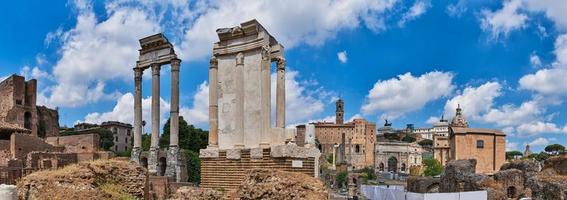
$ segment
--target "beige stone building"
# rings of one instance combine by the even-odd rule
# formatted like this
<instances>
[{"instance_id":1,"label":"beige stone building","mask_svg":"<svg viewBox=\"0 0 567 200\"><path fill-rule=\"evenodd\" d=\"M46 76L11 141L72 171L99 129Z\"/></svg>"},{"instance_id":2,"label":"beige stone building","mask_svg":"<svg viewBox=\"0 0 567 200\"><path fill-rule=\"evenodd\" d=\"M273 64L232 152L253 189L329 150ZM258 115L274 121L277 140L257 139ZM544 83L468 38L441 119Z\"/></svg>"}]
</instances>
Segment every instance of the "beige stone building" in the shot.
<instances>
[{"instance_id":1,"label":"beige stone building","mask_svg":"<svg viewBox=\"0 0 567 200\"><path fill-rule=\"evenodd\" d=\"M16 75L13 75L0 82L0 121L16 125L31 130L31 135L40 137L57 136L59 131L58 115L58 111L42 106L36 106L36 99L37 81L33 79L26 81L24 77Z\"/></svg>"},{"instance_id":2,"label":"beige stone building","mask_svg":"<svg viewBox=\"0 0 567 200\"><path fill-rule=\"evenodd\" d=\"M462 109L458 106L456 114L450 125L449 141L450 151L449 160L473 159L477 159L476 172L490 174L498 171L505 161L505 134L499 130L476 128L469 128L468 123L462 114Z\"/></svg>"},{"instance_id":3,"label":"beige stone building","mask_svg":"<svg viewBox=\"0 0 567 200\"><path fill-rule=\"evenodd\" d=\"M427 151L416 143L411 143L396 141L379 141L376 143L375 160L375 170L378 172L394 172L409 173L409 168L413 166L421 166L422 160L422 154Z\"/></svg>"},{"instance_id":4,"label":"beige stone building","mask_svg":"<svg viewBox=\"0 0 567 200\"><path fill-rule=\"evenodd\" d=\"M111 131L113 133L114 137L114 145L111 149L115 152L124 152L132 148L133 140L132 142L133 137L132 130L132 125L115 121L107 121L109 122L104 122L100 125L101 127Z\"/></svg>"},{"instance_id":5,"label":"beige stone building","mask_svg":"<svg viewBox=\"0 0 567 200\"><path fill-rule=\"evenodd\" d=\"M355 119L351 122L344 123L344 101L340 98L336 103L336 119L335 123L329 122L317 122L306 125L301 125L297 126L297 136L296 140L299 146L305 143L305 142L311 134L307 131L310 126L314 126L314 135L323 156L327 157L337 151L336 147L342 143L342 135L345 134L345 158L350 165L355 169L360 169L366 167L372 167L374 164L374 148L376 141L375 133L376 125L364 119Z\"/></svg>"}]
</instances>

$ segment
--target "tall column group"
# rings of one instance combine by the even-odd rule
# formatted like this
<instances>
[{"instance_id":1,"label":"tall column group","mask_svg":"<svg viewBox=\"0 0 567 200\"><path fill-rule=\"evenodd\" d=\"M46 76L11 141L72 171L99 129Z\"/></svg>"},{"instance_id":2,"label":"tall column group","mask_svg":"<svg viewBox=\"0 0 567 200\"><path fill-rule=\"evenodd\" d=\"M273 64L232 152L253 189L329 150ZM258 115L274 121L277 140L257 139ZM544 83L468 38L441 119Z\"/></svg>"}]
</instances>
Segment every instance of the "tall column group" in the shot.
<instances>
[{"instance_id":1,"label":"tall column group","mask_svg":"<svg viewBox=\"0 0 567 200\"><path fill-rule=\"evenodd\" d=\"M167 152L167 156L165 165L165 172L158 172L159 158L160 118L160 75L162 63L154 63L149 66L152 72L151 127L151 138L150 149L147 156L148 164L148 173L175 177L179 182L180 178L180 170L179 139L179 78L180 64L181 60L174 58L169 62L171 65L171 87L170 122L170 144ZM134 115L134 145L131 160L136 162L140 162L140 157L141 153L143 125L142 116L142 76L145 68L137 67L134 70L135 78Z\"/></svg>"}]
</instances>

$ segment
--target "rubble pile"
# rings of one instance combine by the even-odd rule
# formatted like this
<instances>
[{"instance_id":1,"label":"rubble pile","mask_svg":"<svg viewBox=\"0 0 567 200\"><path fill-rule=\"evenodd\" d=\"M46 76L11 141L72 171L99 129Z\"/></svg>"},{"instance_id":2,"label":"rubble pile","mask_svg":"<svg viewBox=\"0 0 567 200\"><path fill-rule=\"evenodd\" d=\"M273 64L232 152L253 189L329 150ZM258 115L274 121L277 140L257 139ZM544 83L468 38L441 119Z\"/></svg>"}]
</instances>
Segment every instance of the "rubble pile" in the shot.
<instances>
[{"instance_id":1,"label":"rubble pile","mask_svg":"<svg viewBox=\"0 0 567 200\"><path fill-rule=\"evenodd\" d=\"M564 200L567 199L567 155L562 155L564 156L548 158L544 163L543 170L539 173L529 178L526 182L526 187L531 188L531 195L533 199L560 199Z\"/></svg>"},{"instance_id":2,"label":"rubble pile","mask_svg":"<svg viewBox=\"0 0 567 200\"><path fill-rule=\"evenodd\" d=\"M173 194L172 199L173 200L215 200L224 199L224 195L222 192L215 190L196 187L193 187L185 186L180 188Z\"/></svg>"},{"instance_id":3,"label":"rubble pile","mask_svg":"<svg viewBox=\"0 0 567 200\"><path fill-rule=\"evenodd\" d=\"M39 171L28 175L20 180L17 184L19 199L118 199L139 199L143 198L146 175L145 169L138 165L124 160L99 160L71 165L60 169L54 170Z\"/></svg>"},{"instance_id":4,"label":"rubble pile","mask_svg":"<svg viewBox=\"0 0 567 200\"><path fill-rule=\"evenodd\" d=\"M264 169L254 169L249 171L241 186L238 188L237 193L239 199L317 199L327 199L328 195L328 192L324 184L318 179L302 173L298 173Z\"/></svg>"}]
</instances>

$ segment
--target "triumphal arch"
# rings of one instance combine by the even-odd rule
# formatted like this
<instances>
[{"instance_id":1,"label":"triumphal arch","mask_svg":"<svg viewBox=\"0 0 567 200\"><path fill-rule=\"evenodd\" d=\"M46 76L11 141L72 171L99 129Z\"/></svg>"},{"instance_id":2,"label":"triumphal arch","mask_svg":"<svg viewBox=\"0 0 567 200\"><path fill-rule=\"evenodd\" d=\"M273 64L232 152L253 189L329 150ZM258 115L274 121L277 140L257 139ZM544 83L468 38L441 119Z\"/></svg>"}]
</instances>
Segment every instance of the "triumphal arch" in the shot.
<instances>
[{"instance_id":1,"label":"triumphal arch","mask_svg":"<svg viewBox=\"0 0 567 200\"><path fill-rule=\"evenodd\" d=\"M270 168L305 173L317 177L319 150L315 148L301 147L294 144L294 129L285 129L285 78L286 64L284 54L284 47L259 23L255 20L251 20L234 27L216 29L219 41L214 44L209 70L209 144L207 148L200 151L201 165L201 186L208 188L233 188L239 185L244 175L246 170L253 168ZM276 111L275 128L271 124L271 69L275 64L276 78Z\"/></svg>"},{"instance_id":2,"label":"triumphal arch","mask_svg":"<svg viewBox=\"0 0 567 200\"><path fill-rule=\"evenodd\" d=\"M185 164L181 160L180 150L178 145L179 121L179 73L181 60L177 58L173 46L164 35L160 33L140 39L139 59L133 69L135 81L134 110L134 145L131 156L131 160L147 166L149 173L153 175L168 176L174 178L178 182L185 181L183 177L186 173L184 168ZM160 73L163 65L171 65L171 86L170 119L170 143L166 152L160 152L159 144L160 122ZM143 157L141 148L142 140L143 125L142 118L142 78L143 72L147 69L151 69L152 81L151 116L151 141L150 150Z\"/></svg>"}]
</instances>

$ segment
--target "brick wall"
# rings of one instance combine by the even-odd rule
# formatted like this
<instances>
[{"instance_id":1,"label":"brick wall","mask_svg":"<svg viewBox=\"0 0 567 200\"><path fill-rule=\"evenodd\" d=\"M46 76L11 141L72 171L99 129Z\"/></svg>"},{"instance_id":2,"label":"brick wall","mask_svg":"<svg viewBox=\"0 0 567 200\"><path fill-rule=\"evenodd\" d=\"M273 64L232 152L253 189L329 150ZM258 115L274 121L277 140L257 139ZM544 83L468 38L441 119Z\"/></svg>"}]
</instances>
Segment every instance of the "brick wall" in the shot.
<instances>
[{"instance_id":1,"label":"brick wall","mask_svg":"<svg viewBox=\"0 0 567 200\"><path fill-rule=\"evenodd\" d=\"M99 134L82 134L80 135L63 136L51 137L47 137L46 142L52 145L57 146L65 146L65 151L63 152L70 153L94 153L99 151Z\"/></svg>"},{"instance_id":2,"label":"brick wall","mask_svg":"<svg viewBox=\"0 0 567 200\"><path fill-rule=\"evenodd\" d=\"M57 150L53 146L45 142L40 138L24 134L15 133L11 135L11 145L10 150L15 158L22 160L26 158L27 154L34 151L43 151L52 152Z\"/></svg>"}]
</instances>

